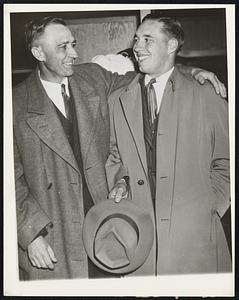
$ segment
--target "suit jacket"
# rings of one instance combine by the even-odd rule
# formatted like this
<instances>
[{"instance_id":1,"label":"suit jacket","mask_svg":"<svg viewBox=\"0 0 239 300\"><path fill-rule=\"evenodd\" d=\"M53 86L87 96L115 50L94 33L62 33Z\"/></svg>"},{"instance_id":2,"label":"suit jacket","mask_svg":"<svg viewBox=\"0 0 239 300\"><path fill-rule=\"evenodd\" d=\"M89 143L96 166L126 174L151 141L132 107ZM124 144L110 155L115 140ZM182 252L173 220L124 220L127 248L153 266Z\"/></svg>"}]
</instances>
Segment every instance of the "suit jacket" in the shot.
<instances>
[{"instance_id":1,"label":"suit jacket","mask_svg":"<svg viewBox=\"0 0 239 300\"><path fill-rule=\"evenodd\" d=\"M52 102L48 97L39 79L37 72L34 72L22 83L14 89L13 94L15 174L16 198L20 271L26 279L88 277L87 257L82 242L82 227L84 216L82 193L82 175L79 170L77 163L54 106ZM68 79L75 102L84 173L89 191L94 203L106 199L108 192L104 166L108 155L109 145L109 121L107 97L113 90L129 82L136 75L132 72L123 77L109 72L94 64L84 64L75 68L74 75ZM47 228L48 233L45 237L55 253L57 260L54 271L39 269L32 267L27 256L27 247L43 228Z\"/></svg>"},{"instance_id":2,"label":"suit jacket","mask_svg":"<svg viewBox=\"0 0 239 300\"><path fill-rule=\"evenodd\" d=\"M155 209L153 208L147 171L147 162L143 131L142 104L139 76L135 78L127 88L120 89L112 94L110 98L111 137L110 146L110 154L106 166L109 189L113 187L116 181L123 176L128 175L130 179L130 192L132 200L151 214L155 229L154 245L146 262L132 275L190 273L231 271L231 259L223 229L220 220L230 204L228 125L227 103L214 93L210 85L201 86L175 68L166 85L159 114L156 149L157 156L156 165L157 172Z\"/></svg>"}]
</instances>

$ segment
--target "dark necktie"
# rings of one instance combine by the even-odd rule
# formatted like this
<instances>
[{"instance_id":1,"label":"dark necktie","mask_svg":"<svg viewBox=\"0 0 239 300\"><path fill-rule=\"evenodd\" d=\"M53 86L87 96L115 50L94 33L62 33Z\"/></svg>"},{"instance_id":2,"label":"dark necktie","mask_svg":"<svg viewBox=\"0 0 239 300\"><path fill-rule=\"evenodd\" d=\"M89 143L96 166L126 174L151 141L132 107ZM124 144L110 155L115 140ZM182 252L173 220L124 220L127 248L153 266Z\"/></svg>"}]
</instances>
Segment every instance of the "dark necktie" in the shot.
<instances>
[{"instance_id":1,"label":"dark necktie","mask_svg":"<svg viewBox=\"0 0 239 300\"><path fill-rule=\"evenodd\" d=\"M64 105L67 119L69 119L70 102L70 97L67 95L65 87L65 84L61 84L61 91L64 102Z\"/></svg>"},{"instance_id":2,"label":"dark necktie","mask_svg":"<svg viewBox=\"0 0 239 300\"><path fill-rule=\"evenodd\" d=\"M153 85L156 81L154 77L153 79L149 80L151 81L147 84L146 90L147 88L147 93L148 105L149 117L151 124L153 124L157 114L157 103L156 94Z\"/></svg>"}]
</instances>

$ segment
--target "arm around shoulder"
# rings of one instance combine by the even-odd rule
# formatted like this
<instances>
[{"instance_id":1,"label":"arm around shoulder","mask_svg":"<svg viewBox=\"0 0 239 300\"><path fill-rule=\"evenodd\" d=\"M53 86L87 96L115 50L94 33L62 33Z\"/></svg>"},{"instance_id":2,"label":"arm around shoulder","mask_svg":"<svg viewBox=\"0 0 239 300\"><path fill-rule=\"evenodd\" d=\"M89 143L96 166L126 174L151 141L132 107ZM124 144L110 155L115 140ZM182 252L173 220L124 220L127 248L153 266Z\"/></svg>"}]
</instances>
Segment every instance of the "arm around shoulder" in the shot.
<instances>
[{"instance_id":1,"label":"arm around shoulder","mask_svg":"<svg viewBox=\"0 0 239 300\"><path fill-rule=\"evenodd\" d=\"M106 92L108 96L118 89L123 87L129 84L133 79L136 75L136 71L130 71L123 75L119 75L118 73L109 71L99 65L95 63L88 63L77 66L76 67L76 71L75 73L80 75L84 77L95 86L96 86L98 90L100 90L104 89Z\"/></svg>"}]
</instances>

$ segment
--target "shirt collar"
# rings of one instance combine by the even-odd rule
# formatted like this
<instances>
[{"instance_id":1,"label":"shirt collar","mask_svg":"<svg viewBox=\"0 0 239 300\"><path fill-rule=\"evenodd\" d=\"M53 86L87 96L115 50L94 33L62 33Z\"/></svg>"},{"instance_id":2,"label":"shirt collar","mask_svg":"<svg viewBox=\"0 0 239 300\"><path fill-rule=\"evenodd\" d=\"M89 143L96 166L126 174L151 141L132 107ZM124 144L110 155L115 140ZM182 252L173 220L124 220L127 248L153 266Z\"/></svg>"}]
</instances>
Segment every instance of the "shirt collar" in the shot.
<instances>
[{"instance_id":1,"label":"shirt collar","mask_svg":"<svg viewBox=\"0 0 239 300\"><path fill-rule=\"evenodd\" d=\"M52 89L54 88L59 89L61 86L61 84L65 84L66 92L69 96L68 78L66 77L65 76L61 83L57 83L44 80L40 77L40 70L38 73L40 80L45 88L47 89L48 88Z\"/></svg>"},{"instance_id":2,"label":"shirt collar","mask_svg":"<svg viewBox=\"0 0 239 300\"><path fill-rule=\"evenodd\" d=\"M174 67L171 68L171 69L158 77L154 78L156 79L156 83L158 82L162 82L160 83L165 82L165 84L172 73L174 69ZM150 77L147 73L145 76L145 84L146 86L153 77Z\"/></svg>"}]
</instances>

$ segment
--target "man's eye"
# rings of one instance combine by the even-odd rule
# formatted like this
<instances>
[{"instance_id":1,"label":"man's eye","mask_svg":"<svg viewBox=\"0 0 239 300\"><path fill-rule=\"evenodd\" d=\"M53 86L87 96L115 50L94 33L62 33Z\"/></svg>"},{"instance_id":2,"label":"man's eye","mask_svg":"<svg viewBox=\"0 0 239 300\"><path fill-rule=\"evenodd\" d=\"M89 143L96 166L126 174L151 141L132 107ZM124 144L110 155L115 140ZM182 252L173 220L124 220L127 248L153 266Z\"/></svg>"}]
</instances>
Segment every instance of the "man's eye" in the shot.
<instances>
[{"instance_id":1,"label":"man's eye","mask_svg":"<svg viewBox=\"0 0 239 300\"><path fill-rule=\"evenodd\" d=\"M152 42L153 40L149 38L145 38L145 42L148 43Z\"/></svg>"},{"instance_id":2,"label":"man's eye","mask_svg":"<svg viewBox=\"0 0 239 300\"><path fill-rule=\"evenodd\" d=\"M75 48L76 46L76 42L74 42L73 44L72 42L72 47Z\"/></svg>"},{"instance_id":3,"label":"man's eye","mask_svg":"<svg viewBox=\"0 0 239 300\"><path fill-rule=\"evenodd\" d=\"M134 37L134 38L133 42L135 43L140 39L138 37Z\"/></svg>"},{"instance_id":4,"label":"man's eye","mask_svg":"<svg viewBox=\"0 0 239 300\"><path fill-rule=\"evenodd\" d=\"M60 48L64 50L68 49L67 48L67 45L61 45Z\"/></svg>"}]
</instances>

